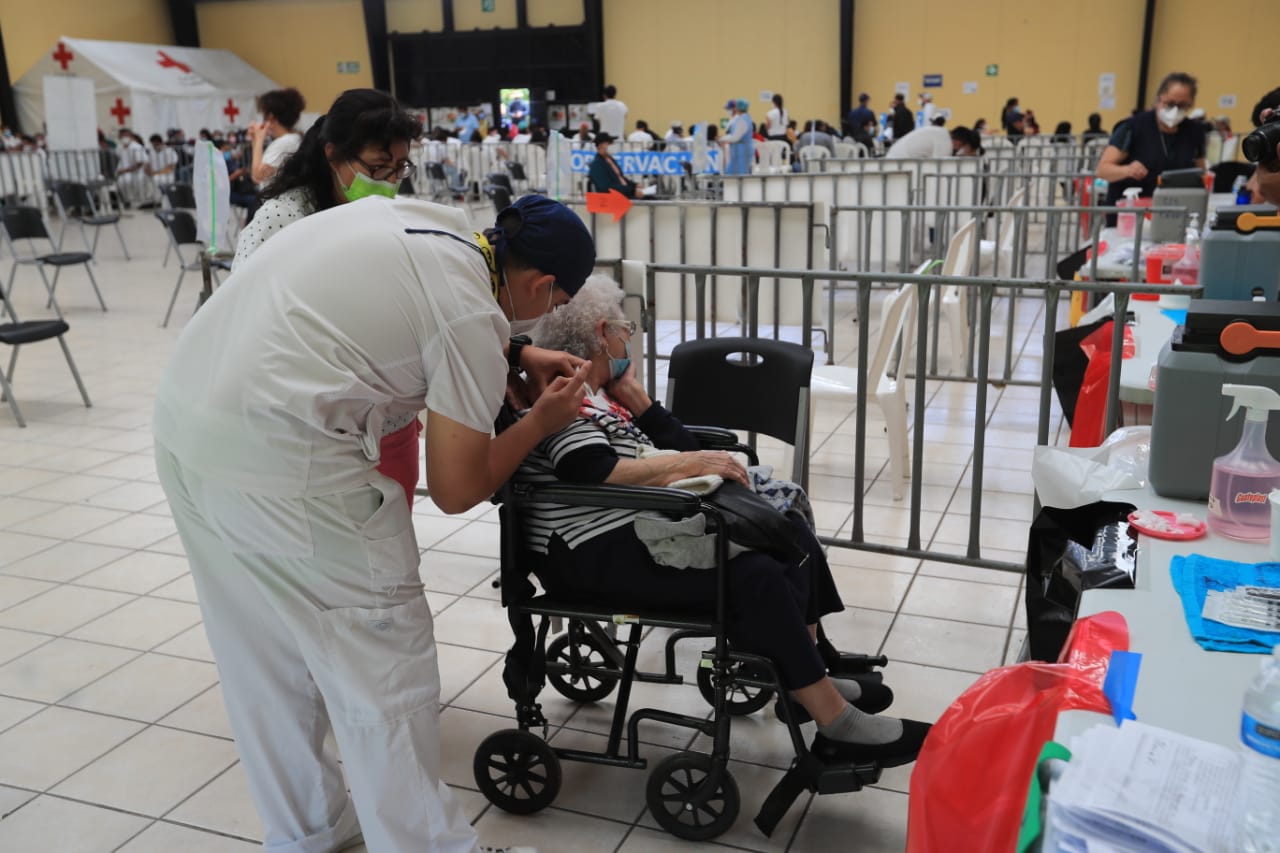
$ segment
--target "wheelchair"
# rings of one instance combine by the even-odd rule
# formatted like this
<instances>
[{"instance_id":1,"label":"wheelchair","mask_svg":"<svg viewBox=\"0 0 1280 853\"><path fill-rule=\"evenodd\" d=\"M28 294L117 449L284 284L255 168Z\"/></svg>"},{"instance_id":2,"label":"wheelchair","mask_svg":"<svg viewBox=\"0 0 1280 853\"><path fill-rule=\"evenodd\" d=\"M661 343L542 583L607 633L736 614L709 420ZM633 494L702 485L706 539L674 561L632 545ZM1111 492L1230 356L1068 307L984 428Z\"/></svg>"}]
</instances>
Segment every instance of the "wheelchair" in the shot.
<instances>
[{"instance_id":1,"label":"wheelchair","mask_svg":"<svg viewBox=\"0 0 1280 853\"><path fill-rule=\"evenodd\" d=\"M803 790L821 794L851 792L879 781L882 768L878 763L826 762L807 747L773 663L765 657L733 651L725 635L728 542L725 521L718 509L692 493L668 488L554 483L533 485L512 482L496 496L501 521L500 589L516 640L507 655L502 676L516 710L517 727L490 734L476 750L472 769L479 789L491 803L513 814L533 814L554 802L562 782L562 761L577 761L646 770L647 760L639 755L639 724L658 723L697 730L712 740L710 754L686 750L667 757L651 769L646 788L646 805L661 828L682 839L700 842L717 837L734 825L741 808L738 788L728 768L731 717L760 711L778 696L777 714L787 727L796 756L791 767L764 802L754 823L768 837ZM677 518L703 513L717 540L716 603L712 611L631 612L609 604L587 604L538 593L529 579L530 556L522 550L521 507L540 502L661 512ZM547 741L549 725L537 699L546 682L568 700L598 702L616 691L615 706L604 752L552 747ZM695 680L714 712L707 719L650 708L628 709L634 682L683 684L684 678L676 672L676 644L691 639L709 642L710 648L702 652ZM648 627L673 629L666 640L664 672L641 672L636 665L643 634ZM689 427L705 449L743 451L755 462L755 453L727 429ZM844 671L878 682L885 658L846 654ZM567 628L549 640L552 623L567 623Z\"/></svg>"}]
</instances>

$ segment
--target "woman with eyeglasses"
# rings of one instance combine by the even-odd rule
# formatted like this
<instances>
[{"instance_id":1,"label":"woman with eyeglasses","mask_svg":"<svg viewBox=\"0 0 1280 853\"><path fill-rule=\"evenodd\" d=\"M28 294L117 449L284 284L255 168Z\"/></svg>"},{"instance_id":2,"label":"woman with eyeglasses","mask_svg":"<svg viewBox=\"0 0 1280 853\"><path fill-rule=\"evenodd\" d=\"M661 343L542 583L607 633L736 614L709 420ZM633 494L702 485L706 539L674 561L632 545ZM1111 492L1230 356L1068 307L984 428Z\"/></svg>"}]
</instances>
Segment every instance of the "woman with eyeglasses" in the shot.
<instances>
[{"instance_id":1,"label":"woman with eyeglasses","mask_svg":"<svg viewBox=\"0 0 1280 853\"><path fill-rule=\"evenodd\" d=\"M262 194L263 204L239 236L233 269L237 268L271 236L289 224L317 212L370 195L395 196L400 181L415 169L409 158L409 145L421 135L421 122L400 108L392 96L372 89L353 89L340 94L327 113L306 132L296 153L286 160Z\"/></svg>"},{"instance_id":2,"label":"woman with eyeglasses","mask_svg":"<svg viewBox=\"0 0 1280 853\"><path fill-rule=\"evenodd\" d=\"M1176 72L1168 75L1161 81L1153 108L1117 125L1097 167L1096 176L1110 182L1105 204L1112 205L1123 196L1125 189L1140 187L1142 197L1152 196L1162 172L1179 169L1205 168L1206 136L1202 125L1195 121L1184 121L1194 107L1197 90L1197 79L1183 72Z\"/></svg>"}]
</instances>

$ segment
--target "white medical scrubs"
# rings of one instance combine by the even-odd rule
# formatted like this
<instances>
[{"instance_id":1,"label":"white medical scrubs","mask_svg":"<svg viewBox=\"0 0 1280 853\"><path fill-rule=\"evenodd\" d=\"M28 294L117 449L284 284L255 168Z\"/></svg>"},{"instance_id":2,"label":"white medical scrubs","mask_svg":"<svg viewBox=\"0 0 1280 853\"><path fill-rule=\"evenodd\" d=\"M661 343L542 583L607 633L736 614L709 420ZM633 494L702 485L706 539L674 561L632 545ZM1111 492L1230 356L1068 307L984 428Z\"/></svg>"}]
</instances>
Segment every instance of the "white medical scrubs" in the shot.
<instances>
[{"instance_id":1,"label":"white medical scrubs","mask_svg":"<svg viewBox=\"0 0 1280 853\"><path fill-rule=\"evenodd\" d=\"M155 416L158 470L189 560L234 735L269 850L308 853L333 850L362 830L370 851L472 853L476 834L440 776L439 679L432 621L418 572L419 554L403 489L374 470L384 420L425 406L476 430L488 432L504 395L506 368L501 346L510 330L491 294L487 267L478 250L446 235L405 233L406 228L441 229L469 241L470 228L462 211L410 199L370 198L316 214L276 234L230 277L187 326L161 384ZM323 747L331 724L351 789L349 798L336 756Z\"/></svg>"}]
</instances>

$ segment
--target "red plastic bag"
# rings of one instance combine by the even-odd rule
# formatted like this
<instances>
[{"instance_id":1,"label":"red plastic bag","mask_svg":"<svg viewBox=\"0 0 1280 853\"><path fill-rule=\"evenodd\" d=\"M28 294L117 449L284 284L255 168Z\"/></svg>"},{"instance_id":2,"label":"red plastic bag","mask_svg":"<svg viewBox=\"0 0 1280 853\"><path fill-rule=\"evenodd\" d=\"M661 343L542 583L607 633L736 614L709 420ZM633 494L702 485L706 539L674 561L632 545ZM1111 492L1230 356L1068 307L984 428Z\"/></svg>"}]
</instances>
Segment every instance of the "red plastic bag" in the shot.
<instances>
[{"instance_id":1,"label":"red plastic bag","mask_svg":"<svg viewBox=\"0 0 1280 853\"><path fill-rule=\"evenodd\" d=\"M1089 360L1077 399L1069 443L1071 447L1098 447L1105 438L1104 425L1107 393L1110 379L1111 350L1114 321L1109 321L1090 334L1079 345ZM1125 326L1122 359L1132 358L1137 354L1131 328Z\"/></svg>"},{"instance_id":2,"label":"red plastic bag","mask_svg":"<svg viewBox=\"0 0 1280 853\"><path fill-rule=\"evenodd\" d=\"M1015 850L1032 772L1043 744L1052 738L1059 712L1067 710L1088 710L1110 714L1111 707L1102 690L1112 650L1128 650L1128 627L1121 613L1106 612L1076 621L1058 664L1030 662L995 669L983 675L952 704L933 727L916 762L910 785L907 853L984 853Z\"/></svg>"}]
</instances>

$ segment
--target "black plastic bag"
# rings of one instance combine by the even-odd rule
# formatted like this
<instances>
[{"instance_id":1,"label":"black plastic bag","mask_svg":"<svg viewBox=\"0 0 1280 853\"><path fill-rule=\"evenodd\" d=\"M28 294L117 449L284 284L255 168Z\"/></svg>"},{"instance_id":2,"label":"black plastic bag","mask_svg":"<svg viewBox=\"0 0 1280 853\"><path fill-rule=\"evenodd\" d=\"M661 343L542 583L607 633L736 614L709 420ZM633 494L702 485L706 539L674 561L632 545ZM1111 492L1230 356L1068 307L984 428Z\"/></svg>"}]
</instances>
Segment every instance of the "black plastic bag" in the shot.
<instances>
[{"instance_id":1,"label":"black plastic bag","mask_svg":"<svg viewBox=\"0 0 1280 853\"><path fill-rule=\"evenodd\" d=\"M1027 570L1025 601L1030 657L1035 660L1056 661L1076 616L1082 590L1097 588L1133 588L1136 577L1137 544L1125 519L1136 507L1126 503L1098 502L1073 509L1043 507L1031 526L1026 564Z\"/></svg>"}]
</instances>

